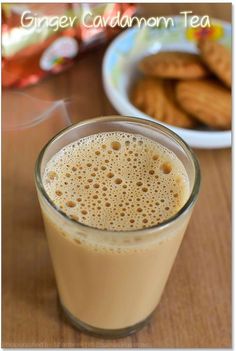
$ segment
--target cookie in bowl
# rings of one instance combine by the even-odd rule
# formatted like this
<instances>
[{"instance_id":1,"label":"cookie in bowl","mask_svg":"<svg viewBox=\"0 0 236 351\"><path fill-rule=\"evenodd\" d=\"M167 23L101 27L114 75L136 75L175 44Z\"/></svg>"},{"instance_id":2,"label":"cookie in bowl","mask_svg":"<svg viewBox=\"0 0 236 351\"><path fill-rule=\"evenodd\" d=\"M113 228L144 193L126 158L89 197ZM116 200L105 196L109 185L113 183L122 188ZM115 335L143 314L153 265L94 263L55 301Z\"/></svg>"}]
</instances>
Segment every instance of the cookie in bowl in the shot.
<instances>
[{"instance_id":1,"label":"cookie in bowl","mask_svg":"<svg viewBox=\"0 0 236 351\"><path fill-rule=\"evenodd\" d=\"M225 46L215 41L206 38L202 38L198 43L198 47L200 51L200 54L203 60L208 67L210 71L212 71L226 86L230 88L232 84L232 79L231 56L231 51Z\"/></svg>"},{"instance_id":2,"label":"cookie in bowl","mask_svg":"<svg viewBox=\"0 0 236 351\"><path fill-rule=\"evenodd\" d=\"M205 77L209 75L209 71L204 64L200 56L199 55L187 52L163 51L157 53L153 55L147 56L140 61L138 66L141 72L146 75L160 78L181 79L193 79Z\"/></svg>"},{"instance_id":3,"label":"cookie in bowl","mask_svg":"<svg viewBox=\"0 0 236 351\"><path fill-rule=\"evenodd\" d=\"M148 115L162 122L170 124L178 127L187 128L192 128L196 123L194 119L190 117L188 113L183 110L177 103L175 97L175 82L168 80L164 80L151 77L143 77L135 83L131 91L130 99L133 104L139 109L144 112Z\"/></svg>"},{"instance_id":4,"label":"cookie in bowl","mask_svg":"<svg viewBox=\"0 0 236 351\"><path fill-rule=\"evenodd\" d=\"M176 96L179 103L184 110L194 116L198 120L212 128L225 130L231 128L231 94L229 90L222 85L218 81L205 79L206 80L181 81L177 83L176 90Z\"/></svg>"}]
</instances>

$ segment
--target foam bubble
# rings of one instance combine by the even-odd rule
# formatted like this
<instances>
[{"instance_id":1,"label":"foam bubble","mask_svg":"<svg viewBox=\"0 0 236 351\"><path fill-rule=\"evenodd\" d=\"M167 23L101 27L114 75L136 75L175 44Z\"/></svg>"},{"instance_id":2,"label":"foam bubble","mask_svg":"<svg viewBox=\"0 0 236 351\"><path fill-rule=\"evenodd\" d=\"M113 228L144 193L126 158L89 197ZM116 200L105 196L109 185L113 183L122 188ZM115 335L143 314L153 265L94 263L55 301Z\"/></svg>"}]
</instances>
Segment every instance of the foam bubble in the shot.
<instances>
[{"instance_id":1,"label":"foam bubble","mask_svg":"<svg viewBox=\"0 0 236 351\"><path fill-rule=\"evenodd\" d=\"M181 162L172 152L161 145L143 136L120 132L107 132L86 137L66 146L55 155L47 164L43 178L44 187L53 202L72 219L97 228L108 230L129 230L140 229L160 223L176 213L184 204L189 194L189 183L185 168Z\"/></svg>"}]
</instances>

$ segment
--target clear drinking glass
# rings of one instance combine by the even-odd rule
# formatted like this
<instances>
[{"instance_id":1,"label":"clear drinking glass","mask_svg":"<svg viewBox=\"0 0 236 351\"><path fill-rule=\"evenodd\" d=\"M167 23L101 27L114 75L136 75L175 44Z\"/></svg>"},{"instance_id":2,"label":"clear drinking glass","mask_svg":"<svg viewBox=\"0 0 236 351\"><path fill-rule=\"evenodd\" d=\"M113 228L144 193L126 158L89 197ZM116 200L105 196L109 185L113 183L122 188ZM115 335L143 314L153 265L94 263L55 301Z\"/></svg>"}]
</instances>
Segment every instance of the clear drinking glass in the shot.
<instances>
[{"instance_id":1,"label":"clear drinking glass","mask_svg":"<svg viewBox=\"0 0 236 351\"><path fill-rule=\"evenodd\" d=\"M40 153L36 165L36 185L43 216L62 308L73 324L80 329L94 334L106 337L118 337L125 336L137 330L145 324L158 304L183 237L199 192L200 180L200 171L197 159L185 142L173 132L158 123L131 117L111 116L87 120L72 126L62 131L49 141ZM66 145L83 137L107 131L121 131L135 134L139 134L156 141L174 152L184 165L188 174L190 186L190 195L184 206L173 216L160 224L148 228L124 232L99 230L77 222L71 219L57 208L47 195L43 185L42 179L46 165L53 155Z\"/></svg>"}]
</instances>

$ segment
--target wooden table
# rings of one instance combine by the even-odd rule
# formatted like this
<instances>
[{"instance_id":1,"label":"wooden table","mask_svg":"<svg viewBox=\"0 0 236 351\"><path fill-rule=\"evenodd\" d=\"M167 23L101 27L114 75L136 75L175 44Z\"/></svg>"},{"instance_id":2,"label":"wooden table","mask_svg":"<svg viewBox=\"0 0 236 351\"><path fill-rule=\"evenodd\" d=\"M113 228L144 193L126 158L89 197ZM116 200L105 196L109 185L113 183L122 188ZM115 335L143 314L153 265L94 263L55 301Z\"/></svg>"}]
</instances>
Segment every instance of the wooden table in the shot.
<instances>
[{"instance_id":1,"label":"wooden table","mask_svg":"<svg viewBox=\"0 0 236 351\"><path fill-rule=\"evenodd\" d=\"M64 318L58 303L56 287L41 217L33 183L33 164L39 148L59 126L49 124L45 131L38 130L32 134L28 132L4 133L3 146L3 335L3 347L173 347L231 347L231 167L230 150L196 150L201 165L202 175L201 193L192 218L160 304L151 322L142 330L135 335L118 340L103 340L78 332ZM77 100L74 112L74 121L94 116L116 113L104 94L101 77L101 65L104 49L86 55L71 70L24 90L29 94L48 99L58 99L67 96L75 96ZM182 10L192 10L199 14L205 14L231 21L231 4L200 4L196 5L170 4L154 4L143 6L146 15L173 15ZM3 97L11 107L15 99L4 91ZM26 108L24 102L18 106L19 110ZM3 118L8 117L6 113Z\"/></svg>"}]
</instances>

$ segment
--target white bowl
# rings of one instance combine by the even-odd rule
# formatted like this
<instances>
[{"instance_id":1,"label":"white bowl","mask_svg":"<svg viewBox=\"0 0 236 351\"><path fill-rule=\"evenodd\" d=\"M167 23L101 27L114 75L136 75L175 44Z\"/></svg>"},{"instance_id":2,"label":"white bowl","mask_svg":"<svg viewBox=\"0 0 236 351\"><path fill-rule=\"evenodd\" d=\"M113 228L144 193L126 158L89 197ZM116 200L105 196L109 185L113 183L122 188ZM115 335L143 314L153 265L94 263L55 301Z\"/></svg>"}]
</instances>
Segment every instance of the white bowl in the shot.
<instances>
[{"instance_id":1,"label":"white bowl","mask_svg":"<svg viewBox=\"0 0 236 351\"><path fill-rule=\"evenodd\" d=\"M140 28L134 27L123 32L111 43L104 56L102 74L103 72L103 82L105 91L109 99L117 111L123 115L132 116L156 121L151 117L136 108L129 100L129 87L139 74L137 70L137 63L142 57L161 50L165 51L170 50L180 51L197 52L195 36L200 35L205 32L201 29L184 28L183 17L174 17L175 23L175 27L164 29L145 27ZM165 123L159 122L171 129L179 135L191 146L195 148L223 148L231 146L231 130L222 131L212 130L206 127L205 129L187 129L175 127ZM231 24L217 20L212 20L211 24L211 28L208 32L208 35L228 46L231 44Z\"/></svg>"}]
</instances>

